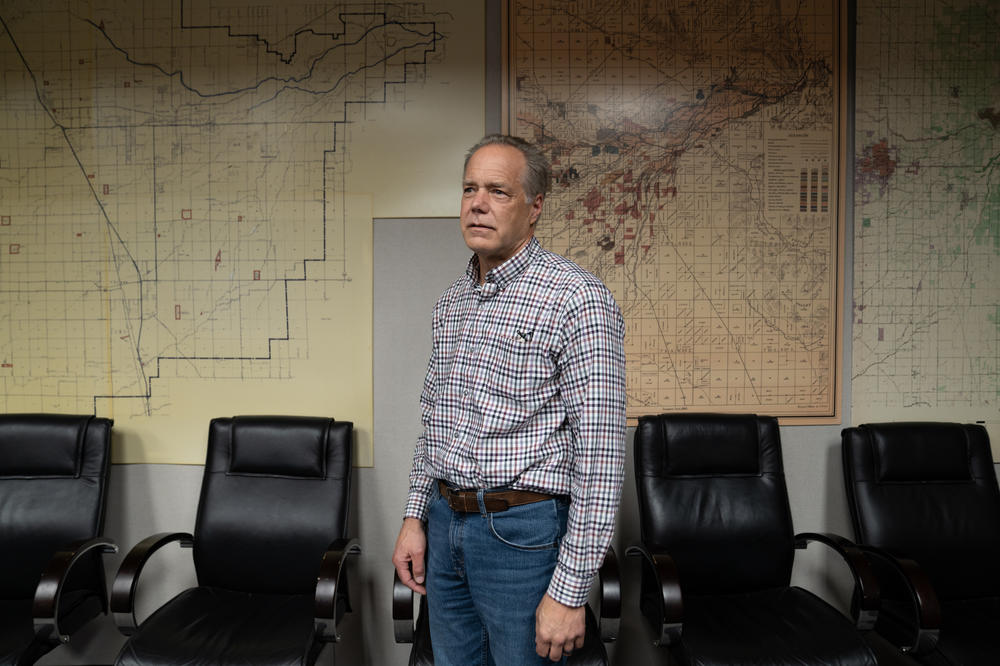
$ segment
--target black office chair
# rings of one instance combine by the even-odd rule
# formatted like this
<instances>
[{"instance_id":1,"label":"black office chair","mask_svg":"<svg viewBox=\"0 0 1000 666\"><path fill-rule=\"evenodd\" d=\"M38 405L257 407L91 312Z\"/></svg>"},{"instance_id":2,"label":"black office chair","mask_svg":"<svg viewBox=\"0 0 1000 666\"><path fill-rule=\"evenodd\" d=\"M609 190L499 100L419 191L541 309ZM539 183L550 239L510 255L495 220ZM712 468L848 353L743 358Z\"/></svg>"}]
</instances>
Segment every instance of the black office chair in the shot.
<instances>
[{"instance_id":1,"label":"black office chair","mask_svg":"<svg viewBox=\"0 0 1000 666\"><path fill-rule=\"evenodd\" d=\"M117 551L113 541L102 537L110 461L111 420L100 417L45 414L25 415L0 415L0 664L30 664L70 638L84 623L107 611L106 583L100 553Z\"/></svg>"},{"instance_id":2,"label":"black office chair","mask_svg":"<svg viewBox=\"0 0 1000 666\"><path fill-rule=\"evenodd\" d=\"M584 645L567 658L567 666L608 666L608 655L603 643L616 641L620 619L621 591L619 571L614 550L609 548L598 574L599 621L590 607L586 606L586 631ZM426 597L420 597L418 613L414 620L414 592L400 581L398 574L394 572L392 613L394 622L395 642L412 644L408 666L434 666L434 660L427 611Z\"/></svg>"},{"instance_id":3,"label":"black office chair","mask_svg":"<svg viewBox=\"0 0 1000 666\"><path fill-rule=\"evenodd\" d=\"M113 584L111 606L120 630L129 638L118 655L116 664L313 664L326 643L337 641L336 625L345 610L350 610L344 573L347 557L361 551L356 540L346 538L350 489L352 423L323 418L246 416L214 419L210 424L207 456L194 533L162 533L143 539L124 559ZM153 552L174 540L191 546L199 586L183 591L137 625L134 613L134 596L141 569Z\"/></svg>"},{"instance_id":4,"label":"black office chair","mask_svg":"<svg viewBox=\"0 0 1000 666\"><path fill-rule=\"evenodd\" d=\"M1000 631L1000 494L986 430L981 426L934 422L869 423L841 431L845 482L856 538L875 563L884 595L876 631L897 647L926 664L984 664L1000 662L997 638Z\"/></svg>"},{"instance_id":5,"label":"black office chair","mask_svg":"<svg viewBox=\"0 0 1000 666\"><path fill-rule=\"evenodd\" d=\"M857 629L870 626L878 607L877 584L868 562L850 541L836 535L808 533L794 535L784 477L777 419L751 415L681 414L640 417L634 440L642 545L630 547L627 554L643 557L640 608L652 627L657 645L666 646L680 664L875 664L875 658ZM832 547L845 558L855 579L853 611L858 625L810 592L789 584L795 548L804 548L812 540Z\"/></svg>"}]
</instances>

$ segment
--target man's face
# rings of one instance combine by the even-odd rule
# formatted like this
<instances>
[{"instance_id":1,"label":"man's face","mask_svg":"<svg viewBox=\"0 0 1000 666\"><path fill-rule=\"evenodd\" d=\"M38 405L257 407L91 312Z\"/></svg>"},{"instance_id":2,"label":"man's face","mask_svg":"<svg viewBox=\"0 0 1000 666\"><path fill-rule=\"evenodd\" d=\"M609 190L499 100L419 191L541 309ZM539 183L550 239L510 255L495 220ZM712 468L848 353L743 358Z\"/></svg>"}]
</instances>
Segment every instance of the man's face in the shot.
<instances>
[{"instance_id":1,"label":"man's face","mask_svg":"<svg viewBox=\"0 0 1000 666\"><path fill-rule=\"evenodd\" d=\"M533 234L534 224L541 212L543 197L540 193L530 202L526 202L521 178L527 162L522 153L512 146L492 144L480 148L469 159L464 176L460 223L464 241L480 260L480 279L490 270L510 258L528 242Z\"/></svg>"}]
</instances>

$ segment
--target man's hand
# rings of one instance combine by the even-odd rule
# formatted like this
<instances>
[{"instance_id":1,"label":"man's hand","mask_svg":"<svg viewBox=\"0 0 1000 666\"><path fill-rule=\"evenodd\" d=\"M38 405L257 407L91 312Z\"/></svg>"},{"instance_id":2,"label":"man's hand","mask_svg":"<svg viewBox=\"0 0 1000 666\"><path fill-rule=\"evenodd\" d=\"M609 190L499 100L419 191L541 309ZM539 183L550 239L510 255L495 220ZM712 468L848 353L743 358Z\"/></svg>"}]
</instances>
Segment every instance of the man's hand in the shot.
<instances>
[{"instance_id":1,"label":"man's hand","mask_svg":"<svg viewBox=\"0 0 1000 666\"><path fill-rule=\"evenodd\" d=\"M536 610L536 651L539 656L547 657L552 661L557 661L584 645L585 623L585 606L575 608L563 605L546 594L542 599Z\"/></svg>"},{"instance_id":2,"label":"man's hand","mask_svg":"<svg viewBox=\"0 0 1000 666\"><path fill-rule=\"evenodd\" d=\"M414 518L405 518L396 542L392 560L401 581L409 588L420 594L427 594L424 584L425 578L425 561L426 537L422 523Z\"/></svg>"}]
</instances>

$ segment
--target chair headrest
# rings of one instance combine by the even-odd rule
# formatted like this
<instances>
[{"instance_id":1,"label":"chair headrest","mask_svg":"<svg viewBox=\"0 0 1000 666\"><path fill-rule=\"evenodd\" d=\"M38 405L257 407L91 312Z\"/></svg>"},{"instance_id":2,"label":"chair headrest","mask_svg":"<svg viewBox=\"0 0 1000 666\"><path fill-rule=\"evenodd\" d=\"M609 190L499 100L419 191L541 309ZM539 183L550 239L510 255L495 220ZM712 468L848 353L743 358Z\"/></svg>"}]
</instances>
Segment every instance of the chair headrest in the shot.
<instances>
[{"instance_id":1,"label":"chair headrest","mask_svg":"<svg viewBox=\"0 0 1000 666\"><path fill-rule=\"evenodd\" d=\"M875 453L877 479L882 482L970 481L972 476L967 435L961 424L953 423L902 423L870 424L862 426L870 431Z\"/></svg>"},{"instance_id":2,"label":"chair headrest","mask_svg":"<svg viewBox=\"0 0 1000 666\"><path fill-rule=\"evenodd\" d=\"M33 414L0 415L0 477L74 477L79 474L80 464L79 452L92 416L83 415Z\"/></svg>"},{"instance_id":3,"label":"chair headrest","mask_svg":"<svg viewBox=\"0 0 1000 666\"><path fill-rule=\"evenodd\" d=\"M326 450L327 434L332 420L324 418L294 417L267 417L241 416L233 418L231 455L229 473L238 474L277 476L321 479L326 477Z\"/></svg>"},{"instance_id":4,"label":"chair headrest","mask_svg":"<svg viewBox=\"0 0 1000 666\"><path fill-rule=\"evenodd\" d=\"M761 474L760 455L760 434L757 415L700 414L675 414L641 418L637 434L643 438L658 439L666 445L661 447L663 459L654 463L661 470L656 473L672 476L738 476L757 475Z\"/></svg>"}]
</instances>

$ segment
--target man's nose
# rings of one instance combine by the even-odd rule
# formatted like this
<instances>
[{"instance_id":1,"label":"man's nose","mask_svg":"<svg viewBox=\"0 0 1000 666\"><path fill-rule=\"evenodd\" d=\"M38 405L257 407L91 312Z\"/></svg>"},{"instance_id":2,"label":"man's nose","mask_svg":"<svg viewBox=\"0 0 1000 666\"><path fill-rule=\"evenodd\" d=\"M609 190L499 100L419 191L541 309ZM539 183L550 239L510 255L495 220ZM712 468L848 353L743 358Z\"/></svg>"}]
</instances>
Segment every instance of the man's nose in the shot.
<instances>
[{"instance_id":1,"label":"man's nose","mask_svg":"<svg viewBox=\"0 0 1000 666\"><path fill-rule=\"evenodd\" d=\"M489 202L488 194L485 189L480 189L475 192L471 205L472 211L479 213L483 213L488 211L488 200Z\"/></svg>"}]
</instances>

